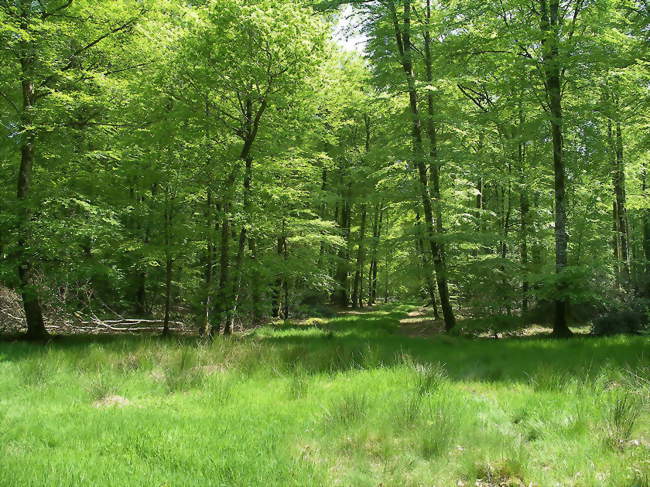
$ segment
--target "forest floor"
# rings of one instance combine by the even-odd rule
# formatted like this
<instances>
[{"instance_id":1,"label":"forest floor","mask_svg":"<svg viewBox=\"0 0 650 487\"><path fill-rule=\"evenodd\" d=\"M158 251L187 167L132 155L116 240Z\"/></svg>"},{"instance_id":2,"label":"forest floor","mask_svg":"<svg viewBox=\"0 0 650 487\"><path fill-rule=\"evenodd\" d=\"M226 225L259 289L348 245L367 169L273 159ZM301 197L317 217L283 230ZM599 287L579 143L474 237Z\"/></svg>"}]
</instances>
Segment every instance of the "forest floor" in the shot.
<instances>
[{"instance_id":1,"label":"forest floor","mask_svg":"<svg viewBox=\"0 0 650 487\"><path fill-rule=\"evenodd\" d=\"M578 338L564 341L539 338L472 339L409 331L434 327L413 306L390 305L363 312L307 321L300 325L265 326L247 334L206 343L190 336L172 340L134 336L72 336L46 345L0 342L0 486L170 486L441 486L585 486L640 487L650 486L650 348L646 337Z\"/></svg>"}]
</instances>

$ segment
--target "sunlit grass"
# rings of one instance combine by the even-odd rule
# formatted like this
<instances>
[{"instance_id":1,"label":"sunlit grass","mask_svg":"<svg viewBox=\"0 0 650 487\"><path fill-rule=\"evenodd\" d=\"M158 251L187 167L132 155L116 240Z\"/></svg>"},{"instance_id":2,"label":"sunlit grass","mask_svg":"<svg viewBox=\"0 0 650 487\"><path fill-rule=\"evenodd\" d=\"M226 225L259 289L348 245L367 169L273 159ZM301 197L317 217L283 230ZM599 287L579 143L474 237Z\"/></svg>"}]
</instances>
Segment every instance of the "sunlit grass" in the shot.
<instances>
[{"instance_id":1,"label":"sunlit grass","mask_svg":"<svg viewBox=\"0 0 650 487\"><path fill-rule=\"evenodd\" d=\"M383 486L532 485L643 487L648 485L650 449L648 340L641 337L584 338L568 341L533 339L473 340L458 337L410 338L398 334L399 320L410 308L392 306L365 314L351 314L298 327L285 324L259 329L250 336L204 342L194 339L170 341L147 338L73 338L44 347L23 343L0 343L0 486L186 486L305 486L310 485Z\"/></svg>"}]
</instances>

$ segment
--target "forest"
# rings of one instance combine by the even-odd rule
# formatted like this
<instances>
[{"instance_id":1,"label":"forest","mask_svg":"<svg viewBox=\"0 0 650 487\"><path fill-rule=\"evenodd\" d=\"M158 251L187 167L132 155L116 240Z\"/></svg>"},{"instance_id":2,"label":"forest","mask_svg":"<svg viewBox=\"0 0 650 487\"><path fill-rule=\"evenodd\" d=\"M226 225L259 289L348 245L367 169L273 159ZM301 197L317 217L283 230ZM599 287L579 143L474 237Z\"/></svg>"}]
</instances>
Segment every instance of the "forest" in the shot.
<instances>
[{"instance_id":1,"label":"forest","mask_svg":"<svg viewBox=\"0 0 650 487\"><path fill-rule=\"evenodd\" d=\"M650 484L650 346L650 3L639 0L0 0L0 486L116 485L585 486L646 487Z\"/></svg>"}]
</instances>

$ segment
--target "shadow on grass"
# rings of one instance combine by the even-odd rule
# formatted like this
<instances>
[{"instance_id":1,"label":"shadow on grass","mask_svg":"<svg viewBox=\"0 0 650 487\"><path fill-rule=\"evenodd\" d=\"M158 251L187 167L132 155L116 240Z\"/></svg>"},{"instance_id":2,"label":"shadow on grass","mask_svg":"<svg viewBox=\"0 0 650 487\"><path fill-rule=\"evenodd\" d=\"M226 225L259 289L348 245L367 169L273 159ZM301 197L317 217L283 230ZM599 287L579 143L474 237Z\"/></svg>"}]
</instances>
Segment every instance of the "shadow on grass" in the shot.
<instances>
[{"instance_id":1,"label":"shadow on grass","mask_svg":"<svg viewBox=\"0 0 650 487\"><path fill-rule=\"evenodd\" d=\"M428 338L409 337L399 333L400 321L412 309L407 306L386 306L360 313L345 313L326 322L310 326L286 324L262 327L244 336L214 339L220 344L230 340L232 347L250 348L251 360L259 362L259 369L265 367L264 360L271 360L286 370L298 368L309 374L335 373L358 369L366 370L415 362L443 364L451 380L498 382L508 383L523 382L530 383L531 378L541 374L583 379L596 376L603 371L614 372L629 369L648 371L647 362L650 351L650 343L647 338L622 336L607 338L580 337L568 340L534 337L491 339L474 339L441 335ZM0 361L20 361L50 350L84 353L90 345L103 346L117 353L152 344L195 346L206 341L196 336L181 336L168 341L157 337L100 335L57 337L45 346L23 342L0 342Z\"/></svg>"}]
</instances>

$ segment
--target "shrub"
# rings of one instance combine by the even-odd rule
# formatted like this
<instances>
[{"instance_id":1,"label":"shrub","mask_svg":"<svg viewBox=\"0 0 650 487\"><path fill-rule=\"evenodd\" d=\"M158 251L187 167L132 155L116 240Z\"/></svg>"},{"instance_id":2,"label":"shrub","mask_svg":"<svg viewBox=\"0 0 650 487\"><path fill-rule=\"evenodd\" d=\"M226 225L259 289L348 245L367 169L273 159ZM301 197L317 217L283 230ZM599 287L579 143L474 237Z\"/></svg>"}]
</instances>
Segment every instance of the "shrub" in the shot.
<instances>
[{"instance_id":1,"label":"shrub","mask_svg":"<svg viewBox=\"0 0 650 487\"><path fill-rule=\"evenodd\" d=\"M524 323L520 317L516 315L497 314L492 316L463 320L459 325L465 332L474 335L489 334L497 338L499 333L511 333L524 327Z\"/></svg>"},{"instance_id":2,"label":"shrub","mask_svg":"<svg viewBox=\"0 0 650 487\"><path fill-rule=\"evenodd\" d=\"M635 334L640 332L643 328L645 317L643 313L638 311L614 311L601 316L593 321L592 334L598 336L602 336L620 334Z\"/></svg>"}]
</instances>

